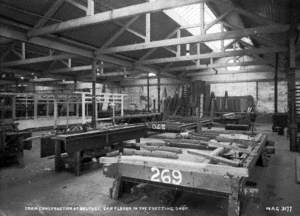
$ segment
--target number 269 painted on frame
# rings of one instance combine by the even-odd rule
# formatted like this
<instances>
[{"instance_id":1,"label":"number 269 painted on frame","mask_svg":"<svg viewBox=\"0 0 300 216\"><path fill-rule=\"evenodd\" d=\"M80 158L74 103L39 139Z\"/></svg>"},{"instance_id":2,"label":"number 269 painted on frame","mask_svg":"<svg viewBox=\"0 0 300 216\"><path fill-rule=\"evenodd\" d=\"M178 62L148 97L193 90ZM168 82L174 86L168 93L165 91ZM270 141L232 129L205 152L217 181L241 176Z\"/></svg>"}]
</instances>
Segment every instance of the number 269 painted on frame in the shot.
<instances>
[{"instance_id":1,"label":"number 269 painted on frame","mask_svg":"<svg viewBox=\"0 0 300 216\"><path fill-rule=\"evenodd\" d=\"M161 170L156 167L152 167L151 170L152 174L153 173L150 179L152 181L157 182L161 182L169 184L180 185L182 181L182 175L180 171L179 170L175 170L163 169Z\"/></svg>"}]
</instances>

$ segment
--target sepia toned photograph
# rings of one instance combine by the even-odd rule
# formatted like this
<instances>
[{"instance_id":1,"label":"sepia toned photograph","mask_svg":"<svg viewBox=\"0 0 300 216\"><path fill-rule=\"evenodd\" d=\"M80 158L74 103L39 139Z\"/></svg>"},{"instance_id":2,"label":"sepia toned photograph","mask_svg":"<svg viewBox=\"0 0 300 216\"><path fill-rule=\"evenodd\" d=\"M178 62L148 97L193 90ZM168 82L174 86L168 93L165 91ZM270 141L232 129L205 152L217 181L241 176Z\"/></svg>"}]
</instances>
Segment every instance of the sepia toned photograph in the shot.
<instances>
[{"instance_id":1,"label":"sepia toned photograph","mask_svg":"<svg viewBox=\"0 0 300 216\"><path fill-rule=\"evenodd\" d=\"M0 216L300 216L300 0L0 0Z\"/></svg>"}]
</instances>

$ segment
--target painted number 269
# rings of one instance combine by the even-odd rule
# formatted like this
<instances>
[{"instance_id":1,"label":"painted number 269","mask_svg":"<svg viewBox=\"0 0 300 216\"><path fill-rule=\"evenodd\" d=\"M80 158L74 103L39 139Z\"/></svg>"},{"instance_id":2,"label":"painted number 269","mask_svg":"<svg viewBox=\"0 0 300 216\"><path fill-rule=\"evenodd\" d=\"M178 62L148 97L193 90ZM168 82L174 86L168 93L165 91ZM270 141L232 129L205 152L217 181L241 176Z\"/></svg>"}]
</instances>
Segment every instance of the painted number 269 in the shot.
<instances>
[{"instance_id":1,"label":"painted number 269","mask_svg":"<svg viewBox=\"0 0 300 216\"><path fill-rule=\"evenodd\" d=\"M176 170L163 169L161 170L155 167L153 167L152 166L151 171L153 174L150 180L156 182L161 182L169 184L180 185L182 181L182 175L180 171Z\"/></svg>"}]
</instances>

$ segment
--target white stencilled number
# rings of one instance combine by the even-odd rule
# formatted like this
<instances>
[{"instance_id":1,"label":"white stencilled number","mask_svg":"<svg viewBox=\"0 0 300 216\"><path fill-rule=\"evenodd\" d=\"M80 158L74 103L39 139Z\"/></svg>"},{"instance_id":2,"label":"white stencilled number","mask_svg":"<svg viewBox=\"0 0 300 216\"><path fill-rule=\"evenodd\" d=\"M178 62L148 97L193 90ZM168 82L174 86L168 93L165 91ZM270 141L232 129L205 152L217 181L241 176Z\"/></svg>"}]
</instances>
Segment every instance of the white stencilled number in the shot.
<instances>
[{"instance_id":1,"label":"white stencilled number","mask_svg":"<svg viewBox=\"0 0 300 216\"><path fill-rule=\"evenodd\" d=\"M152 124L152 129L157 130L166 130L166 125L164 124Z\"/></svg>"},{"instance_id":2,"label":"white stencilled number","mask_svg":"<svg viewBox=\"0 0 300 216\"><path fill-rule=\"evenodd\" d=\"M159 178L160 172L158 168L154 167L152 167L151 170L151 172L155 172L154 173L151 177L151 181L158 182L160 182Z\"/></svg>"},{"instance_id":3,"label":"white stencilled number","mask_svg":"<svg viewBox=\"0 0 300 216\"><path fill-rule=\"evenodd\" d=\"M163 169L165 170L162 170L161 174L161 178L163 183L171 183L171 179L170 172L168 169Z\"/></svg>"},{"instance_id":4,"label":"white stencilled number","mask_svg":"<svg viewBox=\"0 0 300 216\"><path fill-rule=\"evenodd\" d=\"M182 181L182 175L180 171L178 170L174 170L164 169L160 172L159 168L153 167L150 169L152 170L150 171L154 173L151 177L150 180L156 182L161 182L169 184L171 183L176 185L180 185Z\"/></svg>"},{"instance_id":5,"label":"white stencilled number","mask_svg":"<svg viewBox=\"0 0 300 216\"><path fill-rule=\"evenodd\" d=\"M173 178L172 181L173 184L178 185L182 182L182 176L181 172L177 170L173 170L172 173Z\"/></svg>"}]
</instances>

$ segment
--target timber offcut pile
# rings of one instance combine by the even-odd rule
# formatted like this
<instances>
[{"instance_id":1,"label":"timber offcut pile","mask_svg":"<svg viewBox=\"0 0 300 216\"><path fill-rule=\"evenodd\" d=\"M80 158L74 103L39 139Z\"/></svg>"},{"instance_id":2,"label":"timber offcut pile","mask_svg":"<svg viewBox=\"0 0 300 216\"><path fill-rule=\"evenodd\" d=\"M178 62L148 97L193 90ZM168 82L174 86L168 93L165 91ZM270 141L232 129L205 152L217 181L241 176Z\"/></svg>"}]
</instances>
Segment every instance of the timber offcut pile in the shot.
<instances>
[{"instance_id":1,"label":"timber offcut pile","mask_svg":"<svg viewBox=\"0 0 300 216\"><path fill-rule=\"evenodd\" d=\"M134 143L127 144L123 150L123 152L117 152L112 155L106 155L111 158L102 158L102 163L112 162L112 157L116 158L116 160L121 161L123 156L143 156L146 162L150 157L170 159L180 161L189 162L217 164L238 167L243 167L247 166L247 160L249 156L253 157L255 154L254 150L256 149L257 145L266 139L265 135L259 134L252 135L248 134L240 134L220 133L215 131L210 133L197 133L195 132L183 133L172 139L168 138L163 138L158 142Z\"/></svg>"}]
</instances>

